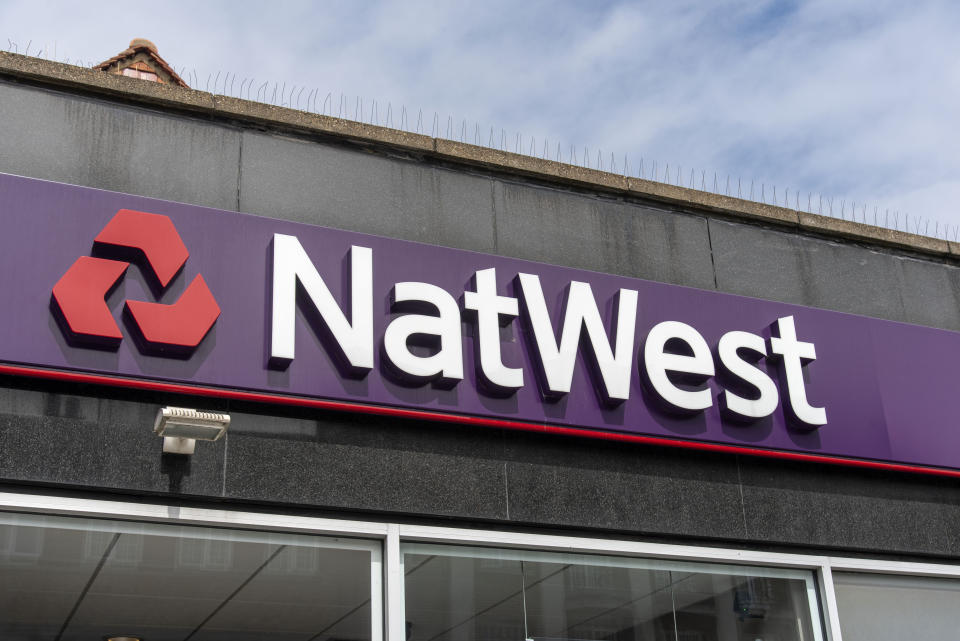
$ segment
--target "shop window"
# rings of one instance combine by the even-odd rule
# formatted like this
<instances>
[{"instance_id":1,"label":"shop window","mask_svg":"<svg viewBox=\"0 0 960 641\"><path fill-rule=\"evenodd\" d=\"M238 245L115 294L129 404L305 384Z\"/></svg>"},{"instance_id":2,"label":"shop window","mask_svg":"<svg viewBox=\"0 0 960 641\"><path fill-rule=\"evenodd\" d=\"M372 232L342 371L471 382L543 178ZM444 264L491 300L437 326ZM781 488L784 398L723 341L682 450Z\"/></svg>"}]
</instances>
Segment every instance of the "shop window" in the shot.
<instances>
[{"instance_id":1,"label":"shop window","mask_svg":"<svg viewBox=\"0 0 960 641\"><path fill-rule=\"evenodd\" d=\"M44 532L0 527L0 561L8 563L35 563L39 558L43 550L44 538Z\"/></svg>"},{"instance_id":2,"label":"shop window","mask_svg":"<svg viewBox=\"0 0 960 641\"><path fill-rule=\"evenodd\" d=\"M590 641L737 641L741 640L814 641L823 639L812 572L740 566L649 560L601 556L418 544L403 546L406 619L409 641L567 640ZM496 566L497 572L483 571Z\"/></svg>"},{"instance_id":3,"label":"shop window","mask_svg":"<svg viewBox=\"0 0 960 641\"><path fill-rule=\"evenodd\" d=\"M960 628L960 579L897 576L877 574L834 572L833 577L840 624L844 641L901 641L905 639L955 639Z\"/></svg>"},{"instance_id":4,"label":"shop window","mask_svg":"<svg viewBox=\"0 0 960 641\"><path fill-rule=\"evenodd\" d=\"M510 573L513 568L513 562L509 560L497 558L482 558L478 560L478 566L479 570L487 572L505 572Z\"/></svg>"},{"instance_id":5,"label":"shop window","mask_svg":"<svg viewBox=\"0 0 960 641\"><path fill-rule=\"evenodd\" d=\"M314 548L309 548L302 547L291 549L289 554L285 555L270 566L266 571L272 574L288 574L307 575L315 573L320 570L321 558L321 554L319 550Z\"/></svg>"},{"instance_id":6,"label":"shop window","mask_svg":"<svg viewBox=\"0 0 960 641\"><path fill-rule=\"evenodd\" d=\"M86 561L95 560L99 561L109 551L110 562L118 567L136 567L141 564L143 553L143 537L137 536L129 536L115 537L115 533L107 531L87 531L84 535L84 557Z\"/></svg>"},{"instance_id":7,"label":"shop window","mask_svg":"<svg viewBox=\"0 0 960 641\"><path fill-rule=\"evenodd\" d=\"M222 541L206 539L182 539L177 542L178 552L178 565L182 568L217 570L228 570L232 563L232 544L228 541Z\"/></svg>"},{"instance_id":8,"label":"shop window","mask_svg":"<svg viewBox=\"0 0 960 641\"><path fill-rule=\"evenodd\" d=\"M615 588L614 582L615 574L615 569L588 565L572 565L565 574L566 584L574 588L586 590L603 590Z\"/></svg>"},{"instance_id":9,"label":"shop window","mask_svg":"<svg viewBox=\"0 0 960 641\"><path fill-rule=\"evenodd\" d=\"M66 517L0 513L0 640L9 641L44 639L75 641L127 635L147 641L302 641L307 640L378 641L381 630L374 631L373 593L381 588L373 582L379 571L380 544L374 541ZM24 554L32 555L33 562L26 566L21 560Z\"/></svg>"}]
</instances>

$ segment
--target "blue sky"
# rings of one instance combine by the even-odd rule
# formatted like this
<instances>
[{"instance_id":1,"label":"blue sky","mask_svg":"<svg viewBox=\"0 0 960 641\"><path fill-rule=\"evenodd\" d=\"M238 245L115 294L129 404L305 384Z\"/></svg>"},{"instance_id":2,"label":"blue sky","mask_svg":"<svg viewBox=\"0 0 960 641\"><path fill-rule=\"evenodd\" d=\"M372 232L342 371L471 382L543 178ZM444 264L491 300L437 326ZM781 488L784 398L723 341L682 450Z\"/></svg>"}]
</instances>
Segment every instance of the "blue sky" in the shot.
<instances>
[{"instance_id":1,"label":"blue sky","mask_svg":"<svg viewBox=\"0 0 960 641\"><path fill-rule=\"evenodd\" d=\"M648 176L655 160L660 174L669 162L673 180L679 167L686 185L695 169L696 183L731 180L734 196L738 179L745 196L752 180L757 198L762 184L768 201L774 184L781 203L787 188L793 205L799 191L804 208L810 193L816 210L819 194L832 199L836 210L853 202L872 219L874 207L960 226L960 3L949 0L846 2L842 0L793 1L523 2L166 2L126 11L116 4L0 0L0 46L45 50L62 60L98 62L122 50L133 36L150 38L173 67L195 73L202 90L209 76L237 74L236 88L244 78L306 88L336 106L344 95L352 116L359 95L367 118L374 99L381 119L389 102L395 120L403 106L415 116L421 109L428 134L435 115L445 131L449 120L472 141L478 127L487 143L491 128L513 148L519 132L526 152L533 138L540 153L546 140L554 158L558 142L566 161L573 146L580 160L586 146L594 166L599 150L607 167L612 152L620 169L625 155L635 176L642 156Z\"/></svg>"}]
</instances>

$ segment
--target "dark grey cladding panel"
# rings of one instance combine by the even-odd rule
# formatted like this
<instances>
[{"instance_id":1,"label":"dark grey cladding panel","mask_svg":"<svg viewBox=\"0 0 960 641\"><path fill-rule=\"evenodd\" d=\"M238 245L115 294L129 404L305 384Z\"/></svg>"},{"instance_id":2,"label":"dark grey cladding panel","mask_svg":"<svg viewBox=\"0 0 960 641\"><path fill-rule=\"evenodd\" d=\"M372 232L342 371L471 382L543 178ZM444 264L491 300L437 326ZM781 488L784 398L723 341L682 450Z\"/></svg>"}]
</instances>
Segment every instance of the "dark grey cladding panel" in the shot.
<instances>
[{"instance_id":1,"label":"dark grey cladding panel","mask_svg":"<svg viewBox=\"0 0 960 641\"><path fill-rule=\"evenodd\" d=\"M245 132L243 139L240 198L240 209L245 212L343 229L490 253L494 251L492 185L489 179L406 160L389 158L365 152L273 135Z\"/></svg>"},{"instance_id":2,"label":"dark grey cladding panel","mask_svg":"<svg viewBox=\"0 0 960 641\"><path fill-rule=\"evenodd\" d=\"M524 184L496 181L496 225L498 254L578 268L706 289L714 289L706 218L653 208L596 196L588 196Z\"/></svg>"},{"instance_id":3,"label":"dark grey cladding panel","mask_svg":"<svg viewBox=\"0 0 960 641\"><path fill-rule=\"evenodd\" d=\"M953 330L960 331L960 268L931 261L908 258L903 258L898 261L901 272L901 281L897 285L902 294L907 322Z\"/></svg>"},{"instance_id":4,"label":"dark grey cladding panel","mask_svg":"<svg viewBox=\"0 0 960 641\"><path fill-rule=\"evenodd\" d=\"M884 251L743 224L710 220L710 230L718 288L727 292L898 321L951 329L960 329L960 270L940 263L911 258Z\"/></svg>"},{"instance_id":5,"label":"dark grey cladding panel","mask_svg":"<svg viewBox=\"0 0 960 641\"><path fill-rule=\"evenodd\" d=\"M741 473L748 539L757 541L883 553L920 554L960 556L960 484L956 479L857 470L845 467L781 462L741 457Z\"/></svg>"},{"instance_id":6,"label":"dark grey cladding panel","mask_svg":"<svg viewBox=\"0 0 960 641\"><path fill-rule=\"evenodd\" d=\"M278 417L231 410L233 421L226 439L215 443L200 442L193 457L162 456L160 439L151 432L157 404L0 388L0 480L154 494L174 494L351 511L359 510L399 518L415 516L645 535L887 554L960 556L960 481L927 476L884 473L808 463L795 463L567 437L293 409Z\"/></svg>"},{"instance_id":7,"label":"dark grey cladding panel","mask_svg":"<svg viewBox=\"0 0 960 641\"><path fill-rule=\"evenodd\" d=\"M226 469L225 498L446 518L455 518L711 538L742 539L745 533L735 458L694 455L678 450L613 445L599 441L545 436L359 416L326 414L319 418L283 418L234 413Z\"/></svg>"},{"instance_id":8,"label":"dark grey cladding panel","mask_svg":"<svg viewBox=\"0 0 960 641\"><path fill-rule=\"evenodd\" d=\"M236 209L240 135L238 130L186 118L59 93L24 87L0 82L0 172L231 210Z\"/></svg>"},{"instance_id":9,"label":"dark grey cladding panel","mask_svg":"<svg viewBox=\"0 0 960 641\"><path fill-rule=\"evenodd\" d=\"M471 430L429 423L399 422L372 416L324 414L320 420L276 417L232 413L231 438L226 470L225 497L344 509L471 519L505 519L506 509L502 435L496 430Z\"/></svg>"},{"instance_id":10,"label":"dark grey cladding panel","mask_svg":"<svg viewBox=\"0 0 960 641\"><path fill-rule=\"evenodd\" d=\"M162 441L152 430L158 405L22 390L1 389L0 395L0 478L13 481L46 483L81 487L119 489L140 492L217 496L221 493L225 443L198 443L195 454L190 457L162 455Z\"/></svg>"},{"instance_id":11,"label":"dark grey cladding panel","mask_svg":"<svg viewBox=\"0 0 960 641\"><path fill-rule=\"evenodd\" d=\"M897 282L896 258L856 246L815 239L750 225L710 220L710 230L718 288L723 291L755 297L898 320L902 319L904 311L898 288L891 284Z\"/></svg>"},{"instance_id":12,"label":"dark grey cladding panel","mask_svg":"<svg viewBox=\"0 0 960 641\"><path fill-rule=\"evenodd\" d=\"M507 434L507 473L510 519L522 523L581 528L594 528L662 535L733 539L742 539L745 533L735 457L697 454L677 449L615 444L594 440L519 433Z\"/></svg>"}]
</instances>

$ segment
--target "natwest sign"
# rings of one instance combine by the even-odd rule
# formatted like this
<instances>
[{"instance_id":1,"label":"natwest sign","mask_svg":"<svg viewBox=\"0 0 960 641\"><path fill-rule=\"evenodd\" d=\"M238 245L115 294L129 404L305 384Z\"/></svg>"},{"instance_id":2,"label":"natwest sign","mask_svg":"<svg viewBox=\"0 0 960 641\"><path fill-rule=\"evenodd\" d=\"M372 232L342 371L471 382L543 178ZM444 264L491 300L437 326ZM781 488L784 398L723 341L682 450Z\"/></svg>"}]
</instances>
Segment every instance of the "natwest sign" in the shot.
<instances>
[{"instance_id":1,"label":"natwest sign","mask_svg":"<svg viewBox=\"0 0 960 641\"><path fill-rule=\"evenodd\" d=\"M471 276L471 288L460 295L465 316L454 294L431 283L406 281L393 284L389 291L390 314L381 343L385 372L412 386L428 384L451 389L464 379L463 317L472 318L477 384L491 397L509 397L525 386L524 368L504 364L501 330L521 316L528 330L521 333L531 343L524 346L534 362L544 403L553 403L571 392L578 356L591 370L598 403L612 408L631 399L631 380L635 372L636 337L639 291L620 287L606 306L615 311L605 323L590 283L576 279L564 284L559 324L553 322L538 274L529 273L510 274L516 297L498 293L496 267L478 270ZM732 382L717 398L728 417L746 422L771 416L778 406L778 389L769 374L754 363L759 358L771 358L787 385L787 412L797 427L814 428L827 423L825 409L809 405L802 373L803 363L817 358L814 344L797 340L794 316L777 318L770 337L735 329L723 334L716 345L717 363L705 338L692 326L678 320L660 321L645 336L638 371L651 399L665 411L685 414L700 412L713 406L713 391L704 383L722 367ZM373 273L374 254L371 248L353 245L348 253L349 279L342 272L322 277L295 235L275 234L273 241L270 364L284 368L295 358L296 308L303 309L319 331L329 334L328 350L333 350L344 376L363 379L375 368L374 310L384 307L374 300ZM348 313L339 305L325 282L331 278L350 283L344 299L351 301ZM298 284L304 295L297 301Z\"/></svg>"},{"instance_id":2,"label":"natwest sign","mask_svg":"<svg viewBox=\"0 0 960 641\"><path fill-rule=\"evenodd\" d=\"M89 381L277 403L356 410L440 420L790 457L841 460L853 464L960 474L960 401L955 393L960 334L839 313L336 230L10 176L0 175L0 300L0 372Z\"/></svg>"}]
</instances>

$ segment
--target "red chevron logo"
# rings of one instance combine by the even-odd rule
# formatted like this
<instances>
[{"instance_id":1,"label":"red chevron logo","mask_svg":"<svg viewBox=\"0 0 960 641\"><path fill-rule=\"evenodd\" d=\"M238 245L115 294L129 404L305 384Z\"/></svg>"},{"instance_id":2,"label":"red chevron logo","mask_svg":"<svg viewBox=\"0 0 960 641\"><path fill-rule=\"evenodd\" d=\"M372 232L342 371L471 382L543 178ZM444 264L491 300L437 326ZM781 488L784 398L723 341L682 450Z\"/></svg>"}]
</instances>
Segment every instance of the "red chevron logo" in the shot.
<instances>
[{"instance_id":1,"label":"red chevron logo","mask_svg":"<svg viewBox=\"0 0 960 641\"><path fill-rule=\"evenodd\" d=\"M131 262L137 262L160 293L170 284L186 263L189 254L173 223L167 216L124 209L119 211L94 239L94 248L100 252L127 260L85 256L78 258L52 289L51 306L68 341L73 344L106 349L117 349L123 337L106 302L107 297L120 281ZM137 331L135 339L142 351L171 355L189 354L199 345L219 317L220 309L202 276L198 274L177 301L171 304L131 300L125 300L124 314Z\"/></svg>"}]
</instances>

